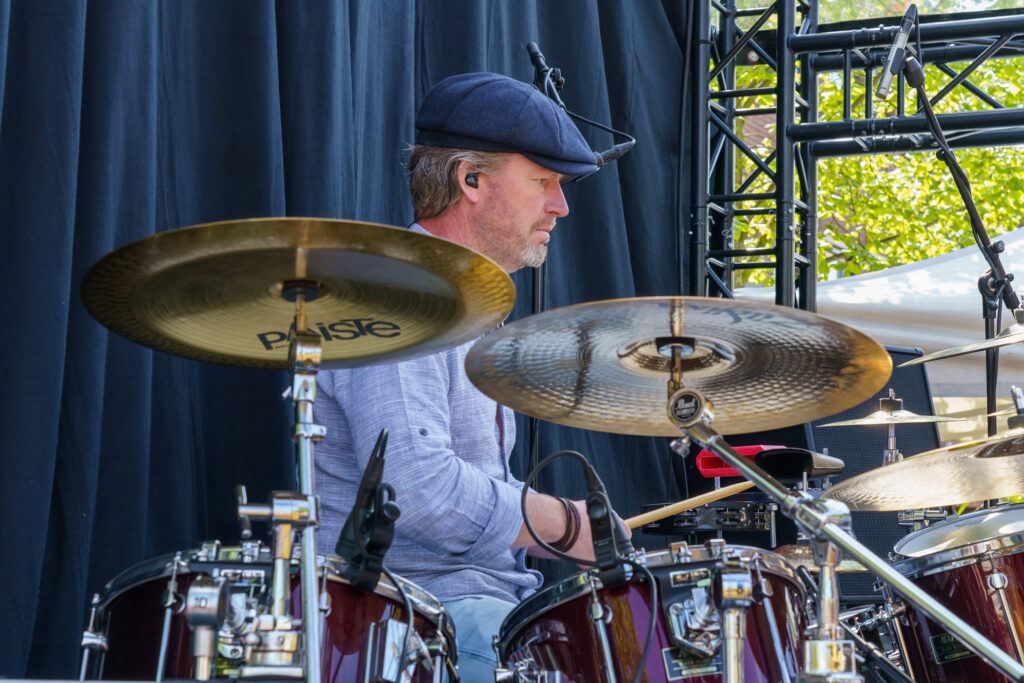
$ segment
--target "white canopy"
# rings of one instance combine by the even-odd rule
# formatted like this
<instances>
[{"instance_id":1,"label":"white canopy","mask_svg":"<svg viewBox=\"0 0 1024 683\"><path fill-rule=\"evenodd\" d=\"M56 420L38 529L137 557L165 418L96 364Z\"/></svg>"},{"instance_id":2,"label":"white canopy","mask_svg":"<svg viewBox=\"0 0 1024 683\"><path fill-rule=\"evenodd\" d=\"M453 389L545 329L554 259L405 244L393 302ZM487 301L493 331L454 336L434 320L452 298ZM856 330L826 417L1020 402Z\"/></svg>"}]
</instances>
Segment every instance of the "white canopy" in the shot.
<instances>
[{"instance_id":1,"label":"white canopy","mask_svg":"<svg viewBox=\"0 0 1024 683\"><path fill-rule=\"evenodd\" d=\"M952 253L881 271L818 283L817 312L858 329L884 344L920 348L928 353L985 339L981 297L977 288L978 278L988 269L976 245ZM933 396L985 396L985 352L928 362L927 371ZM1000 257L1006 271L1020 277L1013 283L1019 295L1024 299L1024 227L991 239L1005 242L1006 250ZM1024 349L1020 343L1000 350L998 397L1009 397L1009 384L1024 384ZM737 298L774 301L774 288L742 288L736 291ZM1013 315L1004 309L1001 322L1003 329L1013 323Z\"/></svg>"}]
</instances>

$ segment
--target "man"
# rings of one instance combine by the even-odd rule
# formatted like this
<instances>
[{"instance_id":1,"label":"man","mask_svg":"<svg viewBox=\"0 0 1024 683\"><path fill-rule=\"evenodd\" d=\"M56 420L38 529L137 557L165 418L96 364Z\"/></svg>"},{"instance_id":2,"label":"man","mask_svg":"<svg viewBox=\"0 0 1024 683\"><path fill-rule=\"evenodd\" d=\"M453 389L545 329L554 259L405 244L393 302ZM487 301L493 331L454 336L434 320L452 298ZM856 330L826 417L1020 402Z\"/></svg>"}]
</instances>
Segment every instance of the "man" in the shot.
<instances>
[{"instance_id":1,"label":"man","mask_svg":"<svg viewBox=\"0 0 1024 683\"><path fill-rule=\"evenodd\" d=\"M358 485L380 428L390 431L383 479L393 487L402 512L385 564L394 572L422 586L444 602L455 624L462 680L471 682L492 680L496 661L491 641L511 607L540 587L541 575L526 568L525 555L534 542L523 524L520 503L522 485L509 472L508 460L515 437L513 413L478 392L464 372L464 361L472 342L431 356L398 363L319 374L315 420L327 427L327 437L317 449L317 488L323 504L320 551L330 553L352 505ZM489 256L509 273L543 263L555 221L569 212L560 183L596 171L595 156L571 120L558 106L529 85L493 73L470 73L444 79L429 92L417 116L418 137L407 164L416 219L411 229L451 240ZM526 511L542 539L577 557L593 557L585 503L529 492Z\"/></svg>"}]
</instances>

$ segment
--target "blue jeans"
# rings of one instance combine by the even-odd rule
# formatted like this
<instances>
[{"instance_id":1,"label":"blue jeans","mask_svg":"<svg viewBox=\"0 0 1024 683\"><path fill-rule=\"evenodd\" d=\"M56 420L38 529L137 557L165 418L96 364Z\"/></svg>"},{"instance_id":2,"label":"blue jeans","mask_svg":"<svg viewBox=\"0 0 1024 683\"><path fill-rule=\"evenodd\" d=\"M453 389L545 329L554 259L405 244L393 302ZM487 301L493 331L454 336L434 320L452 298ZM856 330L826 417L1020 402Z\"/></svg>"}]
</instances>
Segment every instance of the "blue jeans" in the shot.
<instances>
[{"instance_id":1,"label":"blue jeans","mask_svg":"<svg viewBox=\"0 0 1024 683\"><path fill-rule=\"evenodd\" d=\"M516 604L491 597L471 597L445 603L445 607L455 626L458 655L458 669L462 683L493 683L497 658L492 644L493 636L497 634L503 621Z\"/></svg>"}]
</instances>

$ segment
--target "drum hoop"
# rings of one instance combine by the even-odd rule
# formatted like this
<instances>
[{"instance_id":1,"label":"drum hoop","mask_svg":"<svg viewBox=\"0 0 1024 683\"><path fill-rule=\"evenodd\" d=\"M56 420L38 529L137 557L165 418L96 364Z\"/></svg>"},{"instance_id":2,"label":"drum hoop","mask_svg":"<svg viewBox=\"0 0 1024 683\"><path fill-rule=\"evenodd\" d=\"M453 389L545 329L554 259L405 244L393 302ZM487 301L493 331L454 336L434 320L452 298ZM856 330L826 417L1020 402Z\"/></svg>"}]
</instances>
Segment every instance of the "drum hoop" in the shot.
<instances>
[{"instance_id":1,"label":"drum hoop","mask_svg":"<svg viewBox=\"0 0 1024 683\"><path fill-rule=\"evenodd\" d=\"M529 596L509 612L499 630L498 648L502 658L507 657L507 648L511 641L530 620L543 615L564 604L579 597L589 591L591 584L599 591L605 588L597 576L597 571L592 569L564 579ZM805 588L798 578L791 564L783 558L769 550L747 546L732 545L726 548L722 558L707 556L690 558L685 561L662 562L652 565L649 560L673 556L670 550L657 551L645 556L647 568L653 570L677 565L681 567L688 565L705 564L710 562L740 558L750 561L757 556L763 561L763 567L770 573L788 581L802 598L806 596Z\"/></svg>"},{"instance_id":2,"label":"drum hoop","mask_svg":"<svg viewBox=\"0 0 1024 683\"><path fill-rule=\"evenodd\" d=\"M170 577L176 553L168 553L142 561L123 570L105 584L96 608L103 613L115 599L134 588L148 582ZM398 580L406 590L415 613L425 618L437 627L446 611L442 603L435 597L417 584L399 576ZM191 549L181 553L179 576L192 573L192 565L236 564L268 567L267 581L270 581L270 565L265 562L246 563L229 560L196 560L197 549ZM318 555L318 567L326 567L328 571L328 580L343 585L350 585L340 575L339 567L345 562L335 555L328 556ZM386 575L382 575L374 591L375 594L400 604L404 601L401 593ZM297 567L297 559L291 563Z\"/></svg>"},{"instance_id":3,"label":"drum hoop","mask_svg":"<svg viewBox=\"0 0 1024 683\"><path fill-rule=\"evenodd\" d=\"M934 574L943 571L969 565L987 556L1008 556L1024 551L1024 532L1021 532L941 551L926 555L906 558L895 563L893 567L903 575L911 578L924 574Z\"/></svg>"}]
</instances>

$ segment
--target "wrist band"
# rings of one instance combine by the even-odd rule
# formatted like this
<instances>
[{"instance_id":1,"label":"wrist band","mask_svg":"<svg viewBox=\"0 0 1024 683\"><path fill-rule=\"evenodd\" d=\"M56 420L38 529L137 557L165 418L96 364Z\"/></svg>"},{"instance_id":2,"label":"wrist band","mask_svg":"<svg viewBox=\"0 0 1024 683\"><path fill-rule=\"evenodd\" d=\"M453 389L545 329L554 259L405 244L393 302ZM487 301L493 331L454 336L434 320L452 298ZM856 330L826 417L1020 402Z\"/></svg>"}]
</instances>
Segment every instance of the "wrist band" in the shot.
<instances>
[{"instance_id":1,"label":"wrist band","mask_svg":"<svg viewBox=\"0 0 1024 683\"><path fill-rule=\"evenodd\" d=\"M571 548L578 540L581 524L579 512L574 504L566 498L559 498L564 505L566 516L566 527L563 536L556 542L551 544L554 549L564 553Z\"/></svg>"}]
</instances>

